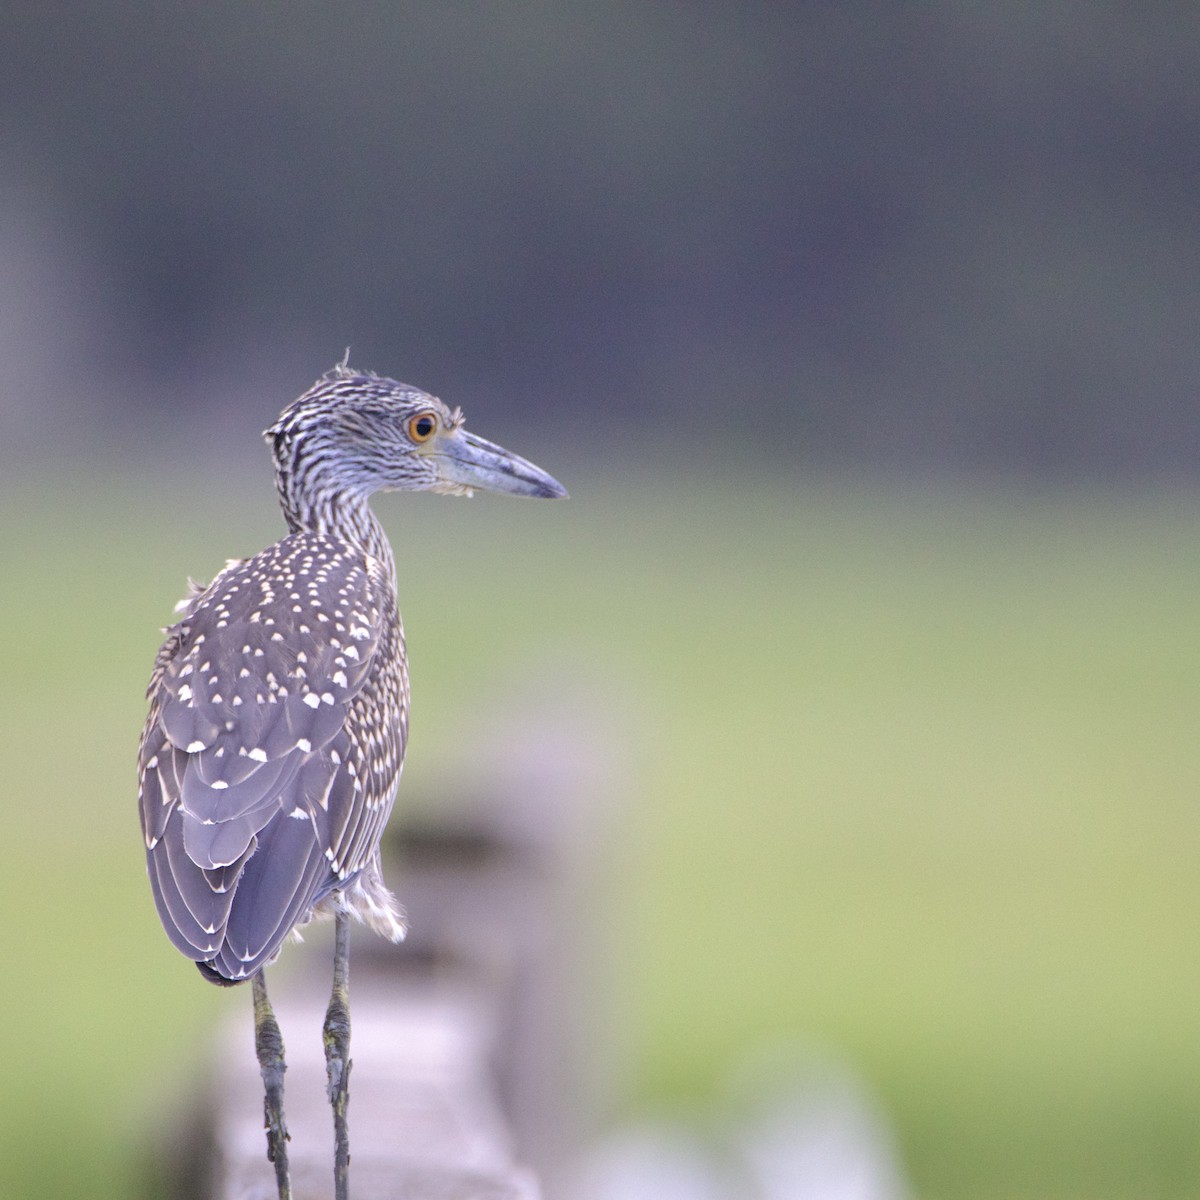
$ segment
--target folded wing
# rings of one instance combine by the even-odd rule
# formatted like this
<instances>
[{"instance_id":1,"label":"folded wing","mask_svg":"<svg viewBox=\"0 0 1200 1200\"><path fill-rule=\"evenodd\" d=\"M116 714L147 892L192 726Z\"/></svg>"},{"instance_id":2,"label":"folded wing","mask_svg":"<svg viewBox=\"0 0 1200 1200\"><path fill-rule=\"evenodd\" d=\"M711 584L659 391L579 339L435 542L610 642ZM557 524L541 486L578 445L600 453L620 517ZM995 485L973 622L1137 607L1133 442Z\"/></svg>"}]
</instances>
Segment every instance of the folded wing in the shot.
<instances>
[{"instance_id":1,"label":"folded wing","mask_svg":"<svg viewBox=\"0 0 1200 1200\"><path fill-rule=\"evenodd\" d=\"M312 533L296 533L251 559L233 563L191 601L161 649L149 687L150 709L139 756L139 799L153 894L167 934L182 953L227 979L246 978L273 955L296 923L306 919L314 903L363 866L360 830L382 828L403 757L407 692L401 645L395 643L393 588L381 565L350 545ZM399 688L396 704L381 703L381 694ZM365 767L364 747L371 744L372 776Z\"/></svg>"}]
</instances>

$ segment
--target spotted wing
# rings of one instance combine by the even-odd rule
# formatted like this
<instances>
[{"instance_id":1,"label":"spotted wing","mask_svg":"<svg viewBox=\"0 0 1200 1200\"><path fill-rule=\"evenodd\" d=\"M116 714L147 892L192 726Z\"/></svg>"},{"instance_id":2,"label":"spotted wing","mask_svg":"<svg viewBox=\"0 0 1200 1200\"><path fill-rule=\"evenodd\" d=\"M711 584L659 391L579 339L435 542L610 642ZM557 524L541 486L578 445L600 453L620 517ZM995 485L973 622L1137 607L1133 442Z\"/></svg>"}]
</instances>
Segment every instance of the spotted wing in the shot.
<instances>
[{"instance_id":1,"label":"spotted wing","mask_svg":"<svg viewBox=\"0 0 1200 1200\"><path fill-rule=\"evenodd\" d=\"M379 563L344 543L307 532L292 535L251 559L231 564L208 588L192 599L181 621L169 631L150 682L150 708L139 757L140 808L152 889L165 930L180 952L230 979L247 977L273 955L296 923L305 920L319 895L336 887L351 861L347 832L369 826L366 786L386 786L388 804L402 758L407 687L377 740L394 748L376 760L359 727L361 715L373 713L389 679L403 676L403 649L390 581ZM390 779L375 779L367 762L393 768Z\"/></svg>"}]
</instances>

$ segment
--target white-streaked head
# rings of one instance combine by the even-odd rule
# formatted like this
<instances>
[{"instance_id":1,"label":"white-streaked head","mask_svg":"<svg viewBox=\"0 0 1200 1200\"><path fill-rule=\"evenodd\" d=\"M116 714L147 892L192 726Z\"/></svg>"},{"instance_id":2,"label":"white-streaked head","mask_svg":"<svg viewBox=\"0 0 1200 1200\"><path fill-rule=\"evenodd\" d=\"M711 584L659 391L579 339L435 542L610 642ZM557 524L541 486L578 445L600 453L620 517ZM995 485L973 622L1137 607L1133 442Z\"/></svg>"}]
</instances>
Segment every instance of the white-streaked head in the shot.
<instances>
[{"instance_id":1,"label":"white-streaked head","mask_svg":"<svg viewBox=\"0 0 1200 1200\"><path fill-rule=\"evenodd\" d=\"M461 410L448 408L440 399L413 387L341 364L319 379L308 391L286 407L264 436L272 448L284 508L297 513L327 503L334 494L364 497L377 490L422 490L469 496L475 490L544 498L563 498L568 493L555 479L525 459L466 431Z\"/></svg>"}]
</instances>

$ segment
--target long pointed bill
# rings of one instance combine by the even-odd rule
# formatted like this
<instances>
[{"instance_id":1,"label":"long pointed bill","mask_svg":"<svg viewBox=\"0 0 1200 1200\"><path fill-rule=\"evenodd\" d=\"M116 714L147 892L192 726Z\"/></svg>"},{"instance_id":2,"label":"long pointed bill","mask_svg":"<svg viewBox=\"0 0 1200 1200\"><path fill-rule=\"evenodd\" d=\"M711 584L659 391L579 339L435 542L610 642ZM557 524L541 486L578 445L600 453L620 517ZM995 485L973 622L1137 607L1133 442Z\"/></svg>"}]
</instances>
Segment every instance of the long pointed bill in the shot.
<instances>
[{"instance_id":1,"label":"long pointed bill","mask_svg":"<svg viewBox=\"0 0 1200 1200\"><path fill-rule=\"evenodd\" d=\"M567 498L568 492L557 480L533 464L493 443L458 428L444 437L429 456L436 460L441 478L453 489L478 489L498 493L544 498Z\"/></svg>"}]
</instances>

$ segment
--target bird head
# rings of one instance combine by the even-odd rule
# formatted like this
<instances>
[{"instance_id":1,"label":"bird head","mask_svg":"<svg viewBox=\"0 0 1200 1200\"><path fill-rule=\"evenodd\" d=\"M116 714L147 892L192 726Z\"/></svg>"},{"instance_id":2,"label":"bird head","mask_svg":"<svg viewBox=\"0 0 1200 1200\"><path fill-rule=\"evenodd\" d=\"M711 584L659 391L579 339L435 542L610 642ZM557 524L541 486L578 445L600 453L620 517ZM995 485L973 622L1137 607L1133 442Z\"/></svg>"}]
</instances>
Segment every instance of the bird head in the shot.
<instances>
[{"instance_id":1,"label":"bird head","mask_svg":"<svg viewBox=\"0 0 1200 1200\"><path fill-rule=\"evenodd\" d=\"M566 498L567 492L554 478L523 458L466 430L461 411L418 389L369 373L353 371L344 362L321 378L310 390L284 409L277 421L263 434L272 447L279 479L312 491L336 491L366 495L376 490L407 491L422 490L469 496L476 490L544 498Z\"/></svg>"}]
</instances>

